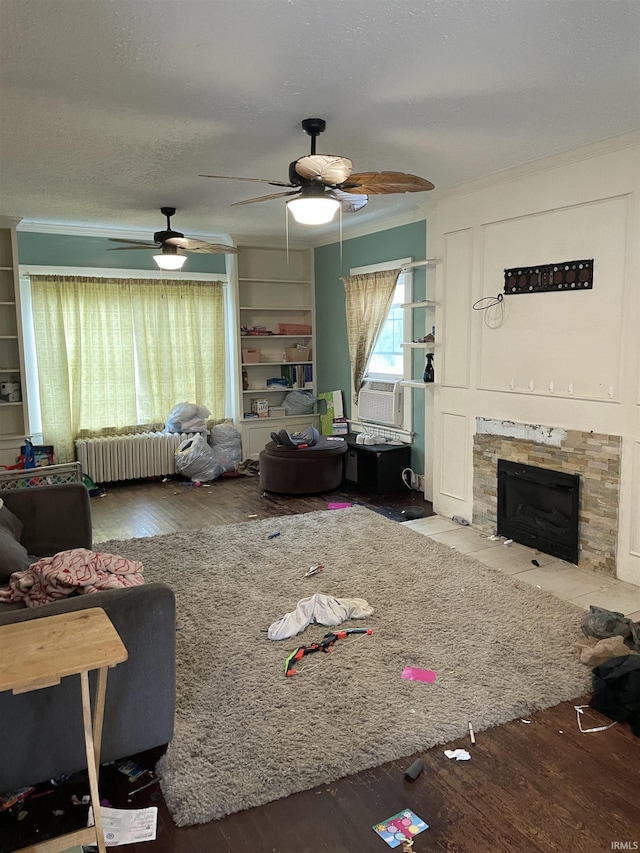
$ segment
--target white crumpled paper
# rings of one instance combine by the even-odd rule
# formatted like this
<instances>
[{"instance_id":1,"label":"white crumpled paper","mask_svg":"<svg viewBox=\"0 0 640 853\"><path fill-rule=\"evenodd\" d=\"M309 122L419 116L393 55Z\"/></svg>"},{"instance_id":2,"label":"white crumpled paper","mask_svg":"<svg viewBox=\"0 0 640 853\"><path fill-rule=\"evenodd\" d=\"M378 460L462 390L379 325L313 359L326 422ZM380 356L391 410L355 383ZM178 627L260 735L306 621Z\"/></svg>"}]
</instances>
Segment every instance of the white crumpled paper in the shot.
<instances>
[{"instance_id":1,"label":"white crumpled paper","mask_svg":"<svg viewBox=\"0 0 640 853\"><path fill-rule=\"evenodd\" d=\"M456 749L454 750L445 750L444 753L450 759L454 758L458 761L463 761L470 760L471 756L469 752L463 749Z\"/></svg>"}]
</instances>

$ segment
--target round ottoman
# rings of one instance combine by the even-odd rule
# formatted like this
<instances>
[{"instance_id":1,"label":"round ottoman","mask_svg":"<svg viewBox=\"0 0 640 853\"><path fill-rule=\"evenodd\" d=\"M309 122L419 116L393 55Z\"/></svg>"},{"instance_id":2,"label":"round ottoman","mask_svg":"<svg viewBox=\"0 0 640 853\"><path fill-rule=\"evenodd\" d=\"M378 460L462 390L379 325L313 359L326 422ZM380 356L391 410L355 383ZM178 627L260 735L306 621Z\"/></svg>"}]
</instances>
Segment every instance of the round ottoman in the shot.
<instances>
[{"instance_id":1,"label":"round ottoman","mask_svg":"<svg viewBox=\"0 0 640 853\"><path fill-rule=\"evenodd\" d=\"M293 449L279 446L274 442L269 442L259 454L260 485L263 490L281 494L315 494L335 489L341 484L343 476L343 457L347 450L347 444L343 439L331 440L321 437L318 443L311 447Z\"/></svg>"}]
</instances>

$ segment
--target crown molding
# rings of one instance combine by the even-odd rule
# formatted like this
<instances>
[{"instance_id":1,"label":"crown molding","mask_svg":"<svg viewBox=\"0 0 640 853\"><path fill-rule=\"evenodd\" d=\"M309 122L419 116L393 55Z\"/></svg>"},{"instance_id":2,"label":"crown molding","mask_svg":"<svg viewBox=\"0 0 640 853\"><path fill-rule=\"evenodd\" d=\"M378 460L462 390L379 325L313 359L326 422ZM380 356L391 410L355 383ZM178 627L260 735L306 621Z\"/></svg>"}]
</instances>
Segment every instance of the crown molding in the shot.
<instances>
[{"instance_id":1,"label":"crown molding","mask_svg":"<svg viewBox=\"0 0 640 853\"><path fill-rule=\"evenodd\" d=\"M93 237L112 239L137 239L145 241L151 241L153 234L147 229L126 229L101 226L56 224L47 222L40 222L23 220L17 229L21 232L57 234L62 236ZM274 248L285 248L285 238L271 237L256 237L256 235L232 235L228 233L203 233L190 230L188 236L198 239L222 242L235 247L240 245L253 246L259 245ZM289 244L290 248L310 249L314 246L309 242L289 238Z\"/></svg>"},{"instance_id":2,"label":"crown molding","mask_svg":"<svg viewBox=\"0 0 640 853\"><path fill-rule=\"evenodd\" d=\"M5 228L17 228L21 220L19 217L0 216L0 227Z\"/></svg>"},{"instance_id":3,"label":"crown molding","mask_svg":"<svg viewBox=\"0 0 640 853\"><path fill-rule=\"evenodd\" d=\"M346 231L343 226L342 243L355 239L417 222L426 221L433 210L431 206L427 209L390 217L385 217L383 221L378 220L351 227ZM338 243L340 242L340 235L326 235L313 242L313 248L317 248Z\"/></svg>"},{"instance_id":4,"label":"crown molding","mask_svg":"<svg viewBox=\"0 0 640 853\"><path fill-rule=\"evenodd\" d=\"M55 234L66 236L95 237L113 239L139 239L145 241L152 241L153 232L148 229L130 229L101 226L54 224L54 223L23 220L17 228L18 232L45 233ZM189 236L194 238L209 241L213 240L234 245L229 234L224 234L212 232L207 234L190 231Z\"/></svg>"},{"instance_id":5,"label":"crown molding","mask_svg":"<svg viewBox=\"0 0 640 853\"><path fill-rule=\"evenodd\" d=\"M241 248L257 248L286 249L287 245L286 235L279 237L274 235L236 234L230 235L234 246ZM292 239L290 233L288 243L288 247L292 249L307 250L314 248L311 241L296 239Z\"/></svg>"},{"instance_id":6,"label":"crown molding","mask_svg":"<svg viewBox=\"0 0 640 853\"><path fill-rule=\"evenodd\" d=\"M468 194L519 178L538 173L542 170L550 169L596 157L603 154L634 147L640 145L640 131L634 131L538 159L502 170L440 190L433 191L424 205L424 210L388 218L382 223L377 219L355 227L349 227L348 232L343 228L342 242L415 222L423 219L428 220L436 214L440 201L462 195ZM314 249L339 242L339 236L325 235L312 243Z\"/></svg>"},{"instance_id":7,"label":"crown molding","mask_svg":"<svg viewBox=\"0 0 640 853\"><path fill-rule=\"evenodd\" d=\"M439 192L437 197L438 201L471 193L520 178L536 174L542 171L560 167L597 157L604 154L635 147L640 145L640 131L633 131L628 133L557 153L546 157L534 160L455 185Z\"/></svg>"},{"instance_id":8,"label":"crown molding","mask_svg":"<svg viewBox=\"0 0 640 853\"><path fill-rule=\"evenodd\" d=\"M161 270L117 268L83 267L28 264L19 264L19 277L24 278L33 275L51 275L108 278L144 279L180 281L221 281L225 284L229 281L227 272L208 273Z\"/></svg>"}]
</instances>

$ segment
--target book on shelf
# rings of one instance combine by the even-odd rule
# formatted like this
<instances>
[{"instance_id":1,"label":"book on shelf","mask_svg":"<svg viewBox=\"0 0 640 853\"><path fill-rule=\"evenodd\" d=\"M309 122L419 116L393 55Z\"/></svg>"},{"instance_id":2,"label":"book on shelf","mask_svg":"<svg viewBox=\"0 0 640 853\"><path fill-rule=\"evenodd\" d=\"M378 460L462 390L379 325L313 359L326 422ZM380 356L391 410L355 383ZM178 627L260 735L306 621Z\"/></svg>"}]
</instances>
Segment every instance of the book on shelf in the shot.
<instances>
[{"instance_id":1,"label":"book on shelf","mask_svg":"<svg viewBox=\"0 0 640 853\"><path fill-rule=\"evenodd\" d=\"M289 388L304 388L313 384L313 368L312 364L286 364L281 366L281 376L286 379Z\"/></svg>"},{"instance_id":2,"label":"book on shelf","mask_svg":"<svg viewBox=\"0 0 640 853\"><path fill-rule=\"evenodd\" d=\"M286 379L288 388L294 388L294 382L293 365L289 364L285 364L281 366L281 374L282 378Z\"/></svg>"}]
</instances>

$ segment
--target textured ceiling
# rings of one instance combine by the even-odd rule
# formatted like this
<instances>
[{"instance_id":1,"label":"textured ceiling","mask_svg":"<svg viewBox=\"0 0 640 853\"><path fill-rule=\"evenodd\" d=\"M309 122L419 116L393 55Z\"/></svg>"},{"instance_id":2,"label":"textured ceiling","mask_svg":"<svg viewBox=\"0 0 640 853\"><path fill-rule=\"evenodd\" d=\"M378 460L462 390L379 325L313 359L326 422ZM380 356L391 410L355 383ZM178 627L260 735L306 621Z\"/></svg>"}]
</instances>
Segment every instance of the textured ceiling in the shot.
<instances>
[{"instance_id":1,"label":"textured ceiling","mask_svg":"<svg viewBox=\"0 0 640 853\"><path fill-rule=\"evenodd\" d=\"M204 172L286 181L289 161L309 153L309 139L299 128L303 117L325 117L328 130L318 141L318 152L351 157L355 171L390 170L410 172L431 180L439 190L519 164L640 128L640 2L634 0L204 0L0 0L0 119L0 214L37 222L153 231L163 226L162 204L179 208L173 226L188 234L284 237L284 203L281 199L235 208L231 203L278 190L263 184L208 180L197 176ZM344 216L344 232L426 212L435 194L375 196L361 212ZM309 226L290 225L292 239L310 238ZM338 232L338 222L313 232L314 241Z\"/></svg>"}]
</instances>

